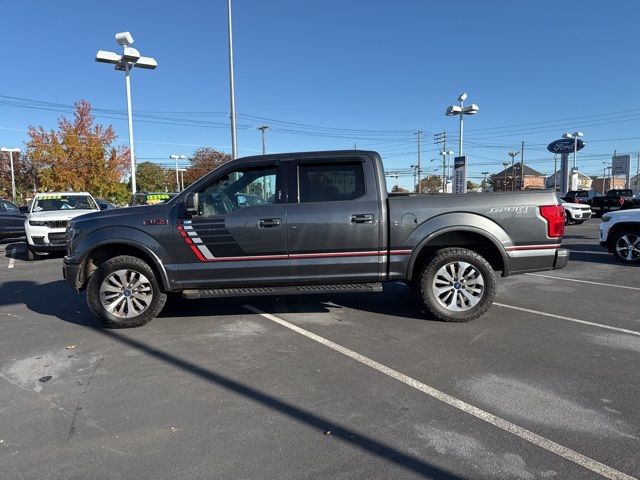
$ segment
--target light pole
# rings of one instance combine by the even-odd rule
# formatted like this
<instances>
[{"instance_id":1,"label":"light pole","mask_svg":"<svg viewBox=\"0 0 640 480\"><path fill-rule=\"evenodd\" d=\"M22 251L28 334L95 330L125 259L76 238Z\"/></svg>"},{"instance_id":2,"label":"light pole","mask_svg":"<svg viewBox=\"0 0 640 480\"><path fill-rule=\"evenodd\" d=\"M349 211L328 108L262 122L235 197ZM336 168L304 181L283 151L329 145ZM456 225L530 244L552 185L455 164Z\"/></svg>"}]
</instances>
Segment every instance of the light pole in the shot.
<instances>
[{"instance_id":1,"label":"light pole","mask_svg":"<svg viewBox=\"0 0 640 480\"><path fill-rule=\"evenodd\" d=\"M417 172L418 182L417 193L420 194L421 192L421 135L423 132L422 130L418 130L414 133L417 135Z\"/></svg>"},{"instance_id":2,"label":"light pole","mask_svg":"<svg viewBox=\"0 0 640 480\"><path fill-rule=\"evenodd\" d=\"M180 191L184 190L184 174L186 171L186 169L179 169L180 177Z\"/></svg>"},{"instance_id":3,"label":"light pole","mask_svg":"<svg viewBox=\"0 0 640 480\"><path fill-rule=\"evenodd\" d=\"M511 151L508 153L511 158L511 162L512 170L511 174L512 178L512 191L516 190L515 189L515 167L514 160L516 156L520 154L520 152L515 152Z\"/></svg>"},{"instance_id":4,"label":"light pole","mask_svg":"<svg viewBox=\"0 0 640 480\"><path fill-rule=\"evenodd\" d=\"M454 153L454 152L450 150L446 151L443 151L439 154L443 156L443 193L447 193L447 179L449 174L450 160L450 156L455 154ZM449 159L449 165L447 165L447 159Z\"/></svg>"},{"instance_id":5,"label":"light pole","mask_svg":"<svg viewBox=\"0 0 640 480\"><path fill-rule=\"evenodd\" d=\"M571 189L576 191L578 187L577 182L577 175L578 171L577 166L577 143L579 138L584 136L582 132L577 131L572 134L570 133L565 133L562 137L566 139L574 139L574 145L573 166L571 180ZM575 182L573 181L575 177ZM573 176L576 175L576 177Z\"/></svg>"},{"instance_id":6,"label":"light pole","mask_svg":"<svg viewBox=\"0 0 640 480\"><path fill-rule=\"evenodd\" d=\"M176 181L176 185L177 191L181 191L180 186L179 177L178 160L183 160L187 158L185 155L170 155L170 157L168 158L175 160Z\"/></svg>"},{"instance_id":7,"label":"light pole","mask_svg":"<svg viewBox=\"0 0 640 480\"><path fill-rule=\"evenodd\" d=\"M1 147L0 151L9 153L10 165L11 177L12 195L12 199L15 204L16 198L16 192L14 172L13 153L20 153L21 150L18 148L13 148Z\"/></svg>"},{"instance_id":8,"label":"light pole","mask_svg":"<svg viewBox=\"0 0 640 480\"><path fill-rule=\"evenodd\" d=\"M613 182L612 171L612 167L613 166L609 165L606 167L607 171L607 177L609 181L609 189L611 189L615 188L615 183Z\"/></svg>"},{"instance_id":9,"label":"light pole","mask_svg":"<svg viewBox=\"0 0 640 480\"><path fill-rule=\"evenodd\" d=\"M235 99L234 72L233 34L232 31L232 9L231 0L227 0L228 27L228 49L229 77L230 99L231 138L232 148L232 158L237 159L237 141L236 122Z\"/></svg>"},{"instance_id":10,"label":"light pole","mask_svg":"<svg viewBox=\"0 0 640 480\"><path fill-rule=\"evenodd\" d=\"M487 190L487 174L488 176L489 172L481 172L482 175L484 175L483 183L484 191L485 193Z\"/></svg>"},{"instance_id":11,"label":"light pole","mask_svg":"<svg viewBox=\"0 0 640 480\"><path fill-rule=\"evenodd\" d=\"M503 184L504 182L504 187L503 191L506 191L507 189L507 169L509 165L509 163L507 162L503 162L504 170L504 177Z\"/></svg>"},{"instance_id":12,"label":"light pole","mask_svg":"<svg viewBox=\"0 0 640 480\"><path fill-rule=\"evenodd\" d=\"M125 79L128 117L129 141L131 168L131 174L132 192L136 194L136 176L135 159L133 135L133 126L131 100L130 71L132 67L151 69L157 68L157 62L154 58L141 56L137 49L130 47L134 42L133 38L129 32L116 33L115 38L119 45L123 46L123 55L112 52L99 50L96 55L95 62L114 64L116 70L125 71Z\"/></svg>"}]
</instances>

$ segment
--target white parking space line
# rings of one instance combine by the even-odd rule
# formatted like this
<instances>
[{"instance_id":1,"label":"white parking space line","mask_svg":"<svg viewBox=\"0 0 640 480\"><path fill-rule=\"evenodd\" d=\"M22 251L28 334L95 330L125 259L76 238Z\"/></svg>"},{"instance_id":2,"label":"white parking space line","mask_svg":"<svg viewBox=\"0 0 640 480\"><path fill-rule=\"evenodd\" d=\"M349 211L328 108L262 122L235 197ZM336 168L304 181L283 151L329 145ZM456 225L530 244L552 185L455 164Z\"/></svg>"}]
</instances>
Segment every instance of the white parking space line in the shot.
<instances>
[{"instance_id":1,"label":"white parking space line","mask_svg":"<svg viewBox=\"0 0 640 480\"><path fill-rule=\"evenodd\" d=\"M275 316L264 312L250 305L244 305L245 308L265 318L351 358L369 367L466 413L517 436L522 439L596 473L606 478L620 480L638 480L633 477L581 454L566 447L492 414L423 383L345 347Z\"/></svg>"},{"instance_id":2,"label":"white parking space line","mask_svg":"<svg viewBox=\"0 0 640 480\"><path fill-rule=\"evenodd\" d=\"M9 269L13 269L14 268L15 260L15 255L18 250L18 249L16 246L9 251L5 252L9 255L9 260L8 267Z\"/></svg>"},{"instance_id":3,"label":"white parking space line","mask_svg":"<svg viewBox=\"0 0 640 480\"><path fill-rule=\"evenodd\" d=\"M587 325L596 327L615 331L633 335L640 336L640 331L636 331L593 322L559 315L515 306L494 302L493 305L500 307L507 308L524 312L558 319Z\"/></svg>"},{"instance_id":4,"label":"white parking space line","mask_svg":"<svg viewBox=\"0 0 640 480\"><path fill-rule=\"evenodd\" d=\"M583 280L564 277L553 276L534 273L527 273L526 275L552 279L559 280L596 285L603 286L618 288L631 290L640 291L640 287L636 287L614 284Z\"/></svg>"}]
</instances>

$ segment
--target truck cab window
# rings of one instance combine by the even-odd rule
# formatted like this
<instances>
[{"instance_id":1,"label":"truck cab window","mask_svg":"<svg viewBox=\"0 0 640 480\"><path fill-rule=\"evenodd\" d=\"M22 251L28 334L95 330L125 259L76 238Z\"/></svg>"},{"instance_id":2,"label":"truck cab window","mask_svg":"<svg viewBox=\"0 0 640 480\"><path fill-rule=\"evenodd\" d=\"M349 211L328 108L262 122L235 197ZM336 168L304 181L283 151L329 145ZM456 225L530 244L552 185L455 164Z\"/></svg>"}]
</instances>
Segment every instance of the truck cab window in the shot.
<instances>
[{"instance_id":1,"label":"truck cab window","mask_svg":"<svg viewBox=\"0 0 640 480\"><path fill-rule=\"evenodd\" d=\"M299 165L300 203L346 201L362 197L365 193L363 164L355 163L344 163L309 165L305 164Z\"/></svg>"},{"instance_id":2,"label":"truck cab window","mask_svg":"<svg viewBox=\"0 0 640 480\"><path fill-rule=\"evenodd\" d=\"M210 216L225 215L243 208L248 208L258 205L276 204L276 178L277 166L254 169L233 171L218 179L199 192L198 199L198 213L202 216Z\"/></svg>"}]
</instances>

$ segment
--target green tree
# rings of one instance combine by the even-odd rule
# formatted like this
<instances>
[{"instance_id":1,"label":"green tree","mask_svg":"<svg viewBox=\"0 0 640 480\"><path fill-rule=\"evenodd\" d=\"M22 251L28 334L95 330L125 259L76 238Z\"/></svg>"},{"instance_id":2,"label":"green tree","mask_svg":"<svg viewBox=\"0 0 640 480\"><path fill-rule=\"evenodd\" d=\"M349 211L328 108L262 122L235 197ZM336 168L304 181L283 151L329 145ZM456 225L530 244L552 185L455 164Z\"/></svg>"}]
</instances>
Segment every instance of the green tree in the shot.
<instances>
[{"instance_id":1,"label":"green tree","mask_svg":"<svg viewBox=\"0 0 640 480\"><path fill-rule=\"evenodd\" d=\"M175 171L170 171L155 163L147 162L138 163L136 170L136 178L138 190L147 192L162 191L174 191L176 188Z\"/></svg>"},{"instance_id":2,"label":"green tree","mask_svg":"<svg viewBox=\"0 0 640 480\"><path fill-rule=\"evenodd\" d=\"M91 114L91 105L85 99L75 103L74 119L70 120L64 117L60 118L57 130L46 130L42 127L30 126L28 132L30 139L26 144L31 167L37 174L38 189L48 191L56 190L71 191L87 191L97 197L119 200L127 196L126 185L122 183L123 176L128 173L129 151L127 147L113 147L116 135L112 127L94 124L94 118Z\"/></svg>"},{"instance_id":3,"label":"green tree","mask_svg":"<svg viewBox=\"0 0 640 480\"><path fill-rule=\"evenodd\" d=\"M467 191L472 191L480 187L480 185L470 180L467 180Z\"/></svg>"},{"instance_id":4,"label":"green tree","mask_svg":"<svg viewBox=\"0 0 640 480\"><path fill-rule=\"evenodd\" d=\"M430 175L421 179L421 191L425 193L435 193L441 190L442 184L442 178L437 175Z\"/></svg>"},{"instance_id":5,"label":"green tree","mask_svg":"<svg viewBox=\"0 0 640 480\"><path fill-rule=\"evenodd\" d=\"M19 204L25 202L27 197L31 195L35 187L35 177L33 167L29 158L20 152L12 152L14 174L16 189L16 200ZM0 152L0 198L12 199L11 164L10 157L8 152Z\"/></svg>"}]
</instances>

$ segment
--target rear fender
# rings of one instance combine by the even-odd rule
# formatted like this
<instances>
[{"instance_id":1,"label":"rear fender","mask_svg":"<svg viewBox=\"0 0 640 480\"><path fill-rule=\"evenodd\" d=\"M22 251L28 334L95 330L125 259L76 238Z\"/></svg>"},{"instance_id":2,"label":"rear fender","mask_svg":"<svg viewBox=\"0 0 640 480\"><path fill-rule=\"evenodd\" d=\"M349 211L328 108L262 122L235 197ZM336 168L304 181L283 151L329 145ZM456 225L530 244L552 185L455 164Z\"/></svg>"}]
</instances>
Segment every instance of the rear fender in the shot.
<instances>
[{"instance_id":1,"label":"rear fender","mask_svg":"<svg viewBox=\"0 0 640 480\"><path fill-rule=\"evenodd\" d=\"M458 212L442 215L429 219L414 230L407 240L407 244L412 246L412 254L407 267L407 277L410 281L415 263L422 249L444 234L451 232L467 232L480 235L491 242L498 250L502 258L504 276L508 276L509 259L504 246L511 243L511 239L505 230L497 224L485 217L474 214Z\"/></svg>"}]
</instances>

